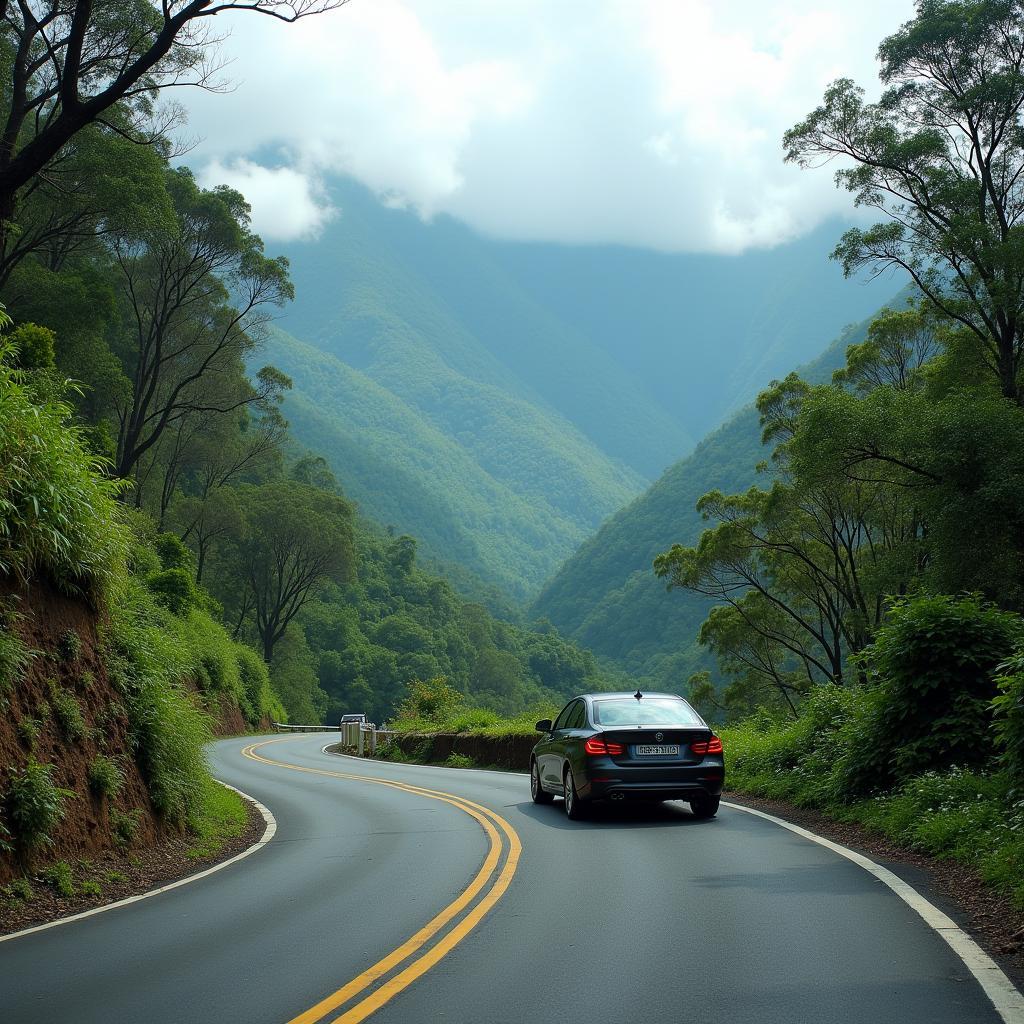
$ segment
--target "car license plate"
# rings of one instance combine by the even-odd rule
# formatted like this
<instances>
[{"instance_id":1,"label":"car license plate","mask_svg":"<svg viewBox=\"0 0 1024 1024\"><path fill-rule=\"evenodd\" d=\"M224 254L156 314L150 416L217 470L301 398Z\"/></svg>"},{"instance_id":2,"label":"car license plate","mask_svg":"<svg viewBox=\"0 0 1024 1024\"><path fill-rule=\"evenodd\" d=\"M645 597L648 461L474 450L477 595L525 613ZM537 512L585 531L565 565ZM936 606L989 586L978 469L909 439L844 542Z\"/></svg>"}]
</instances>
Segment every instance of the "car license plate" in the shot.
<instances>
[{"instance_id":1,"label":"car license plate","mask_svg":"<svg viewBox=\"0 0 1024 1024\"><path fill-rule=\"evenodd\" d=\"M678 755L680 751L679 745L636 745L635 750L637 756L653 756Z\"/></svg>"}]
</instances>

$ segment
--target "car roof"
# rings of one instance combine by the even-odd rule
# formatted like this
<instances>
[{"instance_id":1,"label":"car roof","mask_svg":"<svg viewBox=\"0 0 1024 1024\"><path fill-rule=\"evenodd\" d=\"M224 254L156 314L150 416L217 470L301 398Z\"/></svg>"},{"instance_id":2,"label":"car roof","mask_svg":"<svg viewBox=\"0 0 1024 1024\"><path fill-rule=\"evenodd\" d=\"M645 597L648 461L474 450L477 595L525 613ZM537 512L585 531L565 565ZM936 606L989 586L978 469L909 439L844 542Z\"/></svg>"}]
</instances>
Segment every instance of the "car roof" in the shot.
<instances>
[{"instance_id":1,"label":"car roof","mask_svg":"<svg viewBox=\"0 0 1024 1024\"><path fill-rule=\"evenodd\" d=\"M636 691L632 692L602 692L583 694L578 695L577 699L580 697L590 700L615 699L635 699L636 692L641 692L641 699L650 698L660 698L686 700L679 695L665 692L655 692Z\"/></svg>"}]
</instances>

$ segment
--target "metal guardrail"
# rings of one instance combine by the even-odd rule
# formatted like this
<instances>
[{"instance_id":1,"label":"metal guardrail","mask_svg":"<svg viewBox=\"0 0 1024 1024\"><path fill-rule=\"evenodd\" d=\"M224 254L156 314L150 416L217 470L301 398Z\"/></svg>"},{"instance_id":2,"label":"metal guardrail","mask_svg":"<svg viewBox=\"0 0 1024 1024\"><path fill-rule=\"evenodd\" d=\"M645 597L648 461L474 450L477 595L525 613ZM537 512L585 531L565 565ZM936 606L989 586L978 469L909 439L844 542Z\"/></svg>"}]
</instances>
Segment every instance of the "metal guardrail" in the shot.
<instances>
[{"instance_id":1,"label":"metal guardrail","mask_svg":"<svg viewBox=\"0 0 1024 1024\"><path fill-rule=\"evenodd\" d=\"M273 722L272 724L274 731L310 732L331 731L339 731L341 726L323 725L296 725Z\"/></svg>"},{"instance_id":2,"label":"metal guardrail","mask_svg":"<svg viewBox=\"0 0 1024 1024\"><path fill-rule=\"evenodd\" d=\"M354 749L357 756L376 756L379 745L393 733L388 730L378 729L374 723L344 723L340 726L341 740L340 745Z\"/></svg>"},{"instance_id":3,"label":"metal guardrail","mask_svg":"<svg viewBox=\"0 0 1024 1024\"><path fill-rule=\"evenodd\" d=\"M315 732L332 731L340 733L340 745L354 749L358 757L375 756L379 746L395 733L390 730L378 729L374 723L349 722L338 725L296 725L273 722L274 731L287 732Z\"/></svg>"}]
</instances>

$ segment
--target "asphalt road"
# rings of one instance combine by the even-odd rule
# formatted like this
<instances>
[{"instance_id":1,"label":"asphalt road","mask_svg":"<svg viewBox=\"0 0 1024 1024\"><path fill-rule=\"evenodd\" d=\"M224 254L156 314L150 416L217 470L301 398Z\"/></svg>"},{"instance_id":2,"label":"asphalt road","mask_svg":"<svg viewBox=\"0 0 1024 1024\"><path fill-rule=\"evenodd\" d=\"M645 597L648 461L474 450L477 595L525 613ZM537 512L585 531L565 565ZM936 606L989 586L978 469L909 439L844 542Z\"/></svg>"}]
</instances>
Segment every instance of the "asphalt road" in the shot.
<instances>
[{"instance_id":1,"label":"asphalt road","mask_svg":"<svg viewBox=\"0 0 1024 1024\"><path fill-rule=\"evenodd\" d=\"M712 822L696 822L683 804L607 808L581 824L566 821L560 804L535 808L524 776L363 762L321 753L325 735L280 738L243 756L252 739L220 741L211 750L216 775L266 803L278 821L278 834L262 851L206 878L155 898L0 944L0 1020L5 1024L201 1024L276 1024L371 1019L377 1024L482 1024L723 1021L732 1024L831 1024L896 1020L904 1024L986 1024L1000 1020L979 986L941 938L888 889L852 863L771 823L725 807ZM449 914L435 932L408 942L446 907ZM344 987L397 949L379 975ZM340 776L373 776L389 785Z\"/></svg>"}]
</instances>

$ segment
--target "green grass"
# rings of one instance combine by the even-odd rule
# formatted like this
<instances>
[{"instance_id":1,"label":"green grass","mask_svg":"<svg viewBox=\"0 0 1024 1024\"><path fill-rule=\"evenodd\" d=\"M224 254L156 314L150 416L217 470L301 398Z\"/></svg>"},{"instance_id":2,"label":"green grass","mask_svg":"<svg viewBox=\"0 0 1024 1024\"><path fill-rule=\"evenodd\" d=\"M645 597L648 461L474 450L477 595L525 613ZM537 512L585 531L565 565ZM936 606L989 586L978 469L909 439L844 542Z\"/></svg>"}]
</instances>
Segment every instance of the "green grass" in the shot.
<instances>
[{"instance_id":1,"label":"green grass","mask_svg":"<svg viewBox=\"0 0 1024 1024\"><path fill-rule=\"evenodd\" d=\"M58 642L57 649L58 654L61 659L68 662L72 662L77 661L81 654L82 644L79 634L73 629L68 629L63 633Z\"/></svg>"},{"instance_id":2,"label":"green grass","mask_svg":"<svg viewBox=\"0 0 1024 1024\"><path fill-rule=\"evenodd\" d=\"M71 866L65 861L59 861L40 872L40 878L60 895L64 897L70 897L76 895L77 891Z\"/></svg>"},{"instance_id":3,"label":"green grass","mask_svg":"<svg viewBox=\"0 0 1024 1024\"><path fill-rule=\"evenodd\" d=\"M0 693L10 691L21 676L25 668L31 659L31 654L17 635L0 626Z\"/></svg>"},{"instance_id":4,"label":"green grass","mask_svg":"<svg viewBox=\"0 0 1024 1024\"><path fill-rule=\"evenodd\" d=\"M239 795L211 780L204 789L202 807L190 824L190 828L194 836L194 842L188 851L187 856L194 859L204 859L215 855L229 841L241 835L247 826L248 816L244 800Z\"/></svg>"},{"instance_id":5,"label":"green grass","mask_svg":"<svg viewBox=\"0 0 1024 1024\"><path fill-rule=\"evenodd\" d=\"M43 724L40 719L30 716L26 716L18 720L16 727L17 732L20 739L30 751L34 749L35 744L41 731Z\"/></svg>"},{"instance_id":6,"label":"green grass","mask_svg":"<svg viewBox=\"0 0 1024 1024\"><path fill-rule=\"evenodd\" d=\"M124 774L117 762L109 757L99 754L90 763L87 770L87 778L90 789L98 796L109 798L116 796L124 785Z\"/></svg>"},{"instance_id":7,"label":"green grass","mask_svg":"<svg viewBox=\"0 0 1024 1024\"><path fill-rule=\"evenodd\" d=\"M135 839L138 831L140 816L140 812L136 809L126 813L121 812L115 808L111 811L110 822L114 840L119 849L124 850L131 846Z\"/></svg>"},{"instance_id":8,"label":"green grass","mask_svg":"<svg viewBox=\"0 0 1024 1024\"><path fill-rule=\"evenodd\" d=\"M50 685L50 705L54 719L58 726L63 737L69 742L75 742L82 738L85 732L85 724L81 711L80 704L74 695L51 680Z\"/></svg>"},{"instance_id":9,"label":"green grass","mask_svg":"<svg viewBox=\"0 0 1024 1024\"><path fill-rule=\"evenodd\" d=\"M0 341L0 463L5 471L0 482L0 573L23 580L43 572L69 590L97 591L122 570L128 540L116 496L124 485L105 474L105 463L90 452L83 429L75 425L73 409L51 379L46 383L15 368L15 354L10 341Z\"/></svg>"},{"instance_id":10,"label":"green grass","mask_svg":"<svg viewBox=\"0 0 1024 1024\"><path fill-rule=\"evenodd\" d=\"M31 884L26 878L16 878L0 889L0 898L12 902L27 902L33 898L34 894Z\"/></svg>"},{"instance_id":11,"label":"green grass","mask_svg":"<svg viewBox=\"0 0 1024 1024\"><path fill-rule=\"evenodd\" d=\"M75 793L57 786L53 780L51 767L40 763L31 758L23 768L12 773L12 781L5 799L7 816L21 851L26 852L51 843L54 831L64 816L66 800L74 798Z\"/></svg>"}]
</instances>

